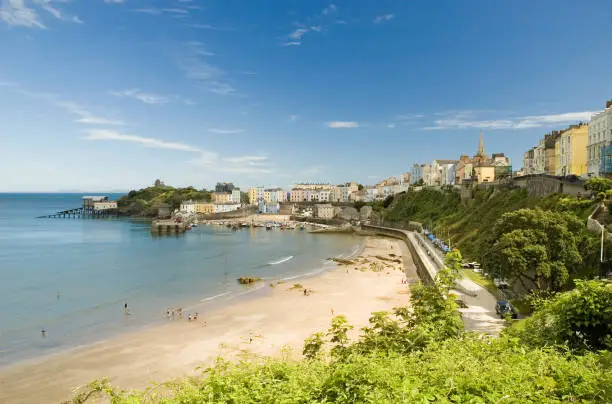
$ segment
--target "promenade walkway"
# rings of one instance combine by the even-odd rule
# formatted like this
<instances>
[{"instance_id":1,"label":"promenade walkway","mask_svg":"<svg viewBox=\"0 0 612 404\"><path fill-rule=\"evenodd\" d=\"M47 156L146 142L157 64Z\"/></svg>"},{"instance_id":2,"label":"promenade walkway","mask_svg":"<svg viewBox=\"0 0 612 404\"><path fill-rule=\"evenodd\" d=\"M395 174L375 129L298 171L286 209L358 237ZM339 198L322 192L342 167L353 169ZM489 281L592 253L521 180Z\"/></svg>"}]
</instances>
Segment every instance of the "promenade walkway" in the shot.
<instances>
[{"instance_id":1,"label":"promenade walkway","mask_svg":"<svg viewBox=\"0 0 612 404\"><path fill-rule=\"evenodd\" d=\"M466 278L462 277L457 282L455 293L461 297L468 307L460 309L466 330L471 331L479 332L491 335L498 335L500 331L504 328L504 320L500 319L495 312L496 298L489 292L481 286ZM429 275L434 278L439 269L444 266L444 256L442 252L436 248L429 240L418 233L405 230L374 226L363 226L370 230L380 230L381 234L387 234L395 232L408 242L412 244Z\"/></svg>"},{"instance_id":2,"label":"promenade walkway","mask_svg":"<svg viewBox=\"0 0 612 404\"><path fill-rule=\"evenodd\" d=\"M480 332L497 336L504 326L504 320L500 319L495 310L497 299L486 289L467 278L461 277L457 282L457 288L456 293L460 295L468 307L460 310L462 312L465 328L466 330ZM419 233L414 234L420 241L419 246L427 250L439 269L444 265L444 254L440 249L436 248L430 240Z\"/></svg>"}]
</instances>

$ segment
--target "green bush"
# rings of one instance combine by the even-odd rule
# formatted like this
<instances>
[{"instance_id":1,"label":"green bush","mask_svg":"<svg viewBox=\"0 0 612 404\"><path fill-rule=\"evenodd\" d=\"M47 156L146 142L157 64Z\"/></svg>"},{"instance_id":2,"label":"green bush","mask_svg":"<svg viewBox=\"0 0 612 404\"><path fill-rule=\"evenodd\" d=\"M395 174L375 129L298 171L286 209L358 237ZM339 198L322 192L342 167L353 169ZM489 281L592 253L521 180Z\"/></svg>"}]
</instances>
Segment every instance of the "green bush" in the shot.
<instances>
[{"instance_id":1,"label":"green bush","mask_svg":"<svg viewBox=\"0 0 612 404\"><path fill-rule=\"evenodd\" d=\"M517 337L526 344L533 347L556 345L566 345L574 351L601 350L612 350L612 284L602 281L585 281L577 280L575 289L557 295L539 303L539 308L531 317L524 320L524 324L506 330L509 335Z\"/></svg>"}]
</instances>

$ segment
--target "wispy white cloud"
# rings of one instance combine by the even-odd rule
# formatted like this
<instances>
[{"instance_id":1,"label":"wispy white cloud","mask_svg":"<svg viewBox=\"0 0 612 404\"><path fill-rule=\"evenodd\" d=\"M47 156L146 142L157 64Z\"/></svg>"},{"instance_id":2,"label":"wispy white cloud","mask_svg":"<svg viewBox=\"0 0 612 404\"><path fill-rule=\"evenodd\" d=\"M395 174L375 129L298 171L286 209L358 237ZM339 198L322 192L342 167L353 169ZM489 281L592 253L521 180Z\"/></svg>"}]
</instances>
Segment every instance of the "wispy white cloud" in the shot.
<instances>
[{"instance_id":1,"label":"wispy white cloud","mask_svg":"<svg viewBox=\"0 0 612 404\"><path fill-rule=\"evenodd\" d=\"M303 43L303 39L307 34L324 32L331 24L345 23L344 21L338 20L335 17L338 12L338 8L335 4L330 4L322 10L321 13L307 19L308 23L302 23L298 22L294 23L294 29L281 39L279 44L285 47L294 46L298 46Z\"/></svg>"},{"instance_id":2,"label":"wispy white cloud","mask_svg":"<svg viewBox=\"0 0 612 404\"><path fill-rule=\"evenodd\" d=\"M397 115L395 119L401 121L417 120L425 117L425 115L424 114L416 113L408 113L410 114L405 114Z\"/></svg>"},{"instance_id":3,"label":"wispy white cloud","mask_svg":"<svg viewBox=\"0 0 612 404\"><path fill-rule=\"evenodd\" d=\"M76 123L90 124L109 125L121 126L126 124L123 121L115 119L102 117L91 112L84 106L71 101L67 101L58 95L53 93L47 93L32 91L22 88L18 83L6 82L0 82L0 86L16 93L35 100L39 100L62 109L75 116L76 116Z\"/></svg>"},{"instance_id":4,"label":"wispy white cloud","mask_svg":"<svg viewBox=\"0 0 612 404\"><path fill-rule=\"evenodd\" d=\"M52 0L2 0L0 7L0 20L11 26L17 26L39 28L46 28L46 27L37 9L41 9L55 18L64 21L82 24L82 21L76 16L66 14L52 4ZM61 0L54 3L64 3L67 1Z\"/></svg>"},{"instance_id":5,"label":"wispy white cloud","mask_svg":"<svg viewBox=\"0 0 612 404\"><path fill-rule=\"evenodd\" d=\"M82 106L78 104L72 102L60 101L54 101L53 104L59 107L64 109L73 115L75 115L77 118L76 122L86 124L93 124L104 125L121 126L126 124L123 121L119 120L101 117L94 114L89 111Z\"/></svg>"},{"instance_id":6,"label":"wispy white cloud","mask_svg":"<svg viewBox=\"0 0 612 404\"><path fill-rule=\"evenodd\" d=\"M263 155L249 155L241 156L221 157L218 153L210 151L203 151L197 159L190 161L191 165L207 167L207 171L222 173L245 174L252 177L264 174L270 174L275 172L275 166L268 161L268 157Z\"/></svg>"},{"instance_id":7,"label":"wispy white cloud","mask_svg":"<svg viewBox=\"0 0 612 404\"><path fill-rule=\"evenodd\" d=\"M326 125L330 128L356 128L360 127L358 122L350 121L330 121L332 122L327 122Z\"/></svg>"},{"instance_id":8,"label":"wispy white cloud","mask_svg":"<svg viewBox=\"0 0 612 404\"><path fill-rule=\"evenodd\" d=\"M138 89L127 89L129 90L117 91L111 91L110 94L117 97L125 97L134 99L142 102L148 104L164 104L169 102L170 98L165 96L144 92Z\"/></svg>"},{"instance_id":9,"label":"wispy white cloud","mask_svg":"<svg viewBox=\"0 0 612 404\"><path fill-rule=\"evenodd\" d=\"M191 24L187 24L184 26L192 28L208 30L221 31L235 31L235 29L233 28L214 26L216 25L198 23L195 23Z\"/></svg>"},{"instance_id":10,"label":"wispy white cloud","mask_svg":"<svg viewBox=\"0 0 612 404\"><path fill-rule=\"evenodd\" d=\"M208 129L208 131L217 134L236 134L244 132L244 130L242 129L222 129L210 128L212 129Z\"/></svg>"},{"instance_id":11,"label":"wispy white cloud","mask_svg":"<svg viewBox=\"0 0 612 404\"><path fill-rule=\"evenodd\" d=\"M459 129L471 129L469 128L497 130L503 129L510 130L517 130L530 128L550 126L562 124L569 124L581 121L587 122L595 112L591 111L575 112L545 115L537 115L484 120L474 119L475 113L468 111L459 111L454 115L446 116L441 119L434 120L433 125L422 128L428 130Z\"/></svg>"},{"instance_id":12,"label":"wispy white cloud","mask_svg":"<svg viewBox=\"0 0 612 404\"><path fill-rule=\"evenodd\" d=\"M230 95L236 92L236 89L229 84L225 82L214 81L209 83L210 86L209 91L210 91L219 95Z\"/></svg>"},{"instance_id":13,"label":"wispy white cloud","mask_svg":"<svg viewBox=\"0 0 612 404\"><path fill-rule=\"evenodd\" d=\"M106 2L104 3L116 4L120 4L125 3L125 0L103 0Z\"/></svg>"},{"instance_id":14,"label":"wispy white cloud","mask_svg":"<svg viewBox=\"0 0 612 404\"><path fill-rule=\"evenodd\" d=\"M333 14L333 13L337 12L337 6L333 5L335 4L331 4L329 5L323 9L322 14L325 15Z\"/></svg>"},{"instance_id":15,"label":"wispy white cloud","mask_svg":"<svg viewBox=\"0 0 612 404\"><path fill-rule=\"evenodd\" d=\"M230 157L223 159L226 161L236 163L255 163L264 161L268 160L268 156L238 156L236 157Z\"/></svg>"},{"instance_id":16,"label":"wispy white cloud","mask_svg":"<svg viewBox=\"0 0 612 404\"><path fill-rule=\"evenodd\" d=\"M291 114L287 116L287 120L290 122L294 122L301 118L299 115L295 114Z\"/></svg>"},{"instance_id":17,"label":"wispy white cloud","mask_svg":"<svg viewBox=\"0 0 612 404\"><path fill-rule=\"evenodd\" d=\"M387 124L387 127L391 129L395 128L395 124L393 123L389 123L391 124Z\"/></svg>"},{"instance_id":18,"label":"wispy white cloud","mask_svg":"<svg viewBox=\"0 0 612 404\"><path fill-rule=\"evenodd\" d=\"M308 32L310 30L307 28L299 28L293 31L289 34L289 38L295 40L300 40L304 34Z\"/></svg>"},{"instance_id":19,"label":"wispy white cloud","mask_svg":"<svg viewBox=\"0 0 612 404\"><path fill-rule=\"evenodd\" d=\"M207 90L219 95L230 95L236 92L235 88L225 81L221 81L225 78L226 74L223 70L209 63L207 58L215 55L206 49L202 43L195 41L190 41L183 44L183 51L179 58L179 66L188 79L199 81Z\"/></svg>"},{"instance_id":20,"label":"wispy white cloud","mask_svg":"<svg viewBox=\"0 0 612 404\"><path fill-rule=\"evenodd\" d=\"M83 132L87 134L83 139L93 141L120 141L136 143L145 147L192 152L202 152L199 148L178 142L170 142L153 138L143 137L135 135L127 134L115 131L100 129L88 129Z\"/></svg>"},{"instance_id":21,"label":"wispy white cloud","mask_svg":"<svg viewBox=\"0 0 612 404\"><path fill-rule=\"evenodd\" d=\"M374 18L373 22L377 24L383 22L389 21L394 18L395 18L395 15L393 14L384 14L386 15L381 15Z\"/></svg>"},{"instance_id":22,"label":"wispy white cloud","mask_svg":"<svg viewBox=\"0 0 612 404\"><path fill-rule=\"evenodd\" d=\"M181 8L168 8L148 7L143 8L139 8L131 10L132 12L147 14L157 16L166 14L177 15L188 15L189 11L185 9Z\"/></svg>"}]
</instances>

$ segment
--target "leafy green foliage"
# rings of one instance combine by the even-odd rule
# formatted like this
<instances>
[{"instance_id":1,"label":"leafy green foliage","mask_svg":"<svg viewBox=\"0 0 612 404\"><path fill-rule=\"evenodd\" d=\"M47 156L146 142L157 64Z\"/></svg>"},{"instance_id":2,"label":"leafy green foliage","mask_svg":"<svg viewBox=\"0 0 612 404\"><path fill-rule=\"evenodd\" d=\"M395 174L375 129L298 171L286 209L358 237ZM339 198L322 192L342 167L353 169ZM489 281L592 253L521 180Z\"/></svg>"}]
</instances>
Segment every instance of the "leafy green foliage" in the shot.
<instances>
[{"instance_id":1,"label":"leafy green foliage","mask_svg":"<svg viewBox=\"0 0 612 404\"><path fill-rule=\"evenodd\" d=\"M593 281L576 281L576 288L568 292L559 294L539 304L540 308L519 327L509 329L508 333L519 338L525 343L531 346L538 346L566 344L570 349L579 351L590 350L612 350L612 284L602 281L591 280Z\"/></svg>"},{"instance_id":2,"label":"leafy green foliage","mask_svg":"<svg viewBox=\"0 0 612 404\"><path fill-rule=\"evenodd\" d=\"M491 277L518 281L525 291L535 290L562 290L568 287L571 279L590 272L592 276L597 274L598 266L588 259L588 255L594 256L597 241L586 229L583 223L573 214L565 212L557 212L538 209L522 209L504 214L494 226L487 244L490 249L482 256L482 262Z\"/></svg>"},{"instance_id":3,"label":"leafy green foliage","mask_svg":"<svg viewBox=\"0 0 612 404\"><path fill-rule=\"evenodd\" d=\"M563 195L553 195L542 198L529 195L526 189L502 190L473 190L473 198L462 202L459 192L453 190L441 191L426 187L419 191L410 191L402 195L396 196L394 201L384 213L385 223L406 228L409 221L419 222L429 229L444 228L444 238L448 230L453 245L458 247L466 258L470 260L480 260L485 251L490 247L486 244L496 222L505 213L525 208L540 208L544 210L557 210L573 213L581 219L585 220L595 207L596 202L583 200Z\"/></svg>"},{"instance_id":4,"label":"leafy green foliage","mask_svg":"<svg viewBox=\"0 0 612 404\"><path fill-rule=\"evenodd\" d=\"M197 190L193 187L179 188L163 185L157 185L137 190L133 190L118 200L118 210L120 214L132 216L141 216L152 217L157 215L157 207L161 204L169 204L172 211L180 207L181 202L188 200L201 201L211 201L210 192L205 190Z\"/></svg>"},{"instance_id":5,"label":"leafy green foliage","mask_svg":"<svg viewBox=\"0 0 612 404\"><path fill-rule=\"evenodd\" d=\"M589 353L583 356L574 356L552 349L526 349L516 341L506 338L491 340L481 340L468 335L460 339L453 339L431 346L427 351L381 354L375 351L359 355L353 354L340 361L328 361L322 358L307 361L277 360L272 359L243 361L233 364L222 361L204 371L202 377L170 382L144 392L129 392L113 391L107 382L96 386L94 393L112 393L112 403L241 403L416 403L439 402L472 403L505 403L611 402L610 388L612 377L604 362L602 354Z\"/></svg>"},{"instance_id":6,"label":"leafy green foliage","mask_svg":"<svg viewBox=\"0 0 612 404\"><path fill-rule=\"evenodd\" d=\"M585 189L590 190L597 194L604 193L609 190L612 190L612 180L607 178L599 177L593 177L588 180L585 184Z\"/></svg>"},{"instance_id":7,"label":"leafy green foliage","mask_svg":"<svg viewBox=\"0 0 612 404\"><path fill-rule=\"evenodd\" d=\"M308 359L312 359L316 358L320 355L321 351L325 344L324 333L320 332L317 332L308 337L305 341L302 354Z\"/></svg>"}]
</instances>

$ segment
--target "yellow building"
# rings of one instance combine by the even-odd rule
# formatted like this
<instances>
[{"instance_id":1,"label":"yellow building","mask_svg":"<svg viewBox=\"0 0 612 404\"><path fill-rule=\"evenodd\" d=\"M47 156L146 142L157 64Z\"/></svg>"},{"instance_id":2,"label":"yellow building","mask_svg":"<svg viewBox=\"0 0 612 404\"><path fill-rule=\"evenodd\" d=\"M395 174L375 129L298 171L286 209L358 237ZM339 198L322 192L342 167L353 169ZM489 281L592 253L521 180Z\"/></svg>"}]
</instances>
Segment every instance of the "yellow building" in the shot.
<instances>
[{"instance_id":1,"label":"yellow building","mask_svg":"<svg viewBox=\"0 0 612 404\"><path fill-rule=\"evenodd\" d=\"M495 179L495 167L488 165L476 165L472 168L474 169L475 178L478 184L489 182L493 182Z\"/></svg>"},{"instance_id":2,"label":"yellow building","mask_svg":"<svg viewBox=\"0 0 612 404\"><path fill-rule=\"evenodd\" d=\"M210 203L196 202L195 205L195 211L197 214L210 215L214 214L214 204Z\"/></svg>"},{"instance_id":3,"label":"yellow building","mask_svg":"<svg viewBox=\"0 0 612 404\"><path fill-rule=\"evenodd\" d=\"M248 189L248 195L249 203L252 205L256 205L258 200L258 195L260 192L261 188L255 187L251 187L249 188Z\"/></svg>"},{"instance_id":4,"label":"yellow building","mask_svg":"<svg viewBox=\"0 0 612 404\"><path fill-rule=\"evenodd\" d=\"M555 143L556 161L555 174L559 176L571 175L582 176L586 175L588 170L587 161L588 124L582 124L578 125L571 125L567 130L563 131Z\"/></svg>"},{"instance_id":5,"label":"yellow building","mask_svg":"<svg viewBox=\"0 0 612 404\"><path fill-rule=\"evenodd\" d=\"M220 204L224 204L232 202L231 199L232 195L231 193L221 192L213 192L212 191L211 196L212 203Z\"/></svg>"}]
</instances>

